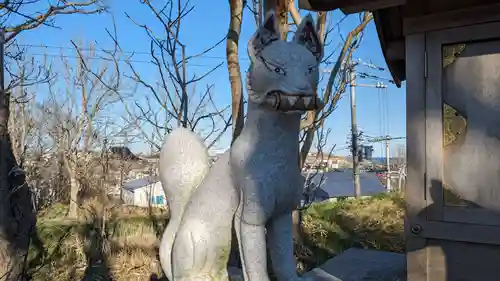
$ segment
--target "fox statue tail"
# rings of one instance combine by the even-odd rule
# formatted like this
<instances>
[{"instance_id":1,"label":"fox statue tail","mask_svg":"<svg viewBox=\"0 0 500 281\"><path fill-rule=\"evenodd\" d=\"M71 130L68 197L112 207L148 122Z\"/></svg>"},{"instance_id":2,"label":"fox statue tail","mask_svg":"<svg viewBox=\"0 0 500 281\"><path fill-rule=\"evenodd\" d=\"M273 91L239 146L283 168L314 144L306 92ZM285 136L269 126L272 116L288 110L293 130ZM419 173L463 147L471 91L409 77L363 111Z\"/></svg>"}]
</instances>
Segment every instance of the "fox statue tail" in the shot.
<instances>
[{"instance_id":1,"label":"fox statue tail","mask_svg":"<svg viewBox=\"0 0 500 281\"><path fill-rule=\"evenodd\" d=\"M169 280L173 280L172 275L171 255L174 239L182 219L185 208L192 194L201 183L208 173L210 166L208 151L200 137L190 130L183 128L177 128L167 135L160 154L159 165L159 175L169 206L170 219L161 239L159 251L160 261L164 272Z\"/></svg>"}]
</instances>

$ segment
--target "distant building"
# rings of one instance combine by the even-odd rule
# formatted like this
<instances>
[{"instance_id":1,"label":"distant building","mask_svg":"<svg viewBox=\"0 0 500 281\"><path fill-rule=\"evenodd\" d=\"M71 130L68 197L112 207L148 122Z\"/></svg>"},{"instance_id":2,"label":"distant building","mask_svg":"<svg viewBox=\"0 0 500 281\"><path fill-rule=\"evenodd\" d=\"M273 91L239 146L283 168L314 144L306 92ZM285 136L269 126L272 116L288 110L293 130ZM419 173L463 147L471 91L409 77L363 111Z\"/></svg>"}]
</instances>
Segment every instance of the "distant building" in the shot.
<instances>
[{"instance_id":1,"label":"distant building","mask_svg":"<svg viewBox=\"0 0 500 281\"><path fill-rule=\"evenodd\" d=\"M166 207L167 201L160 181L158 176L147 176L142 178L133 180L127 182L122 185L123 196L123 200L125 204L127 204L142 207L147 207L151 206L156 207Z\"/></svg>"},{"instance_id":2,"label":"distant building","mask_svg":"<svg viewBox=\"0 0 500 281\"><path fill-rule=\"evenodd\" d=\"M109 148L109 152L114 156L114 158L126 160L139 160L139 158L134 154L132 152L128 147L122 146L115 146Z\"/></svg>"},{"instance_id":3,"label":"distant building","mask_svg":"<svg viewBox=\"0 0 500 281\"><path fill-rule=\"evenodd\" d=\"M311 169L330 170L337 169L345 166L346 162L345 158L343 157L331 155L320 153L313 152L308 154L305 161L304 166L305 169Z\"/></svg>"}]
</instances>

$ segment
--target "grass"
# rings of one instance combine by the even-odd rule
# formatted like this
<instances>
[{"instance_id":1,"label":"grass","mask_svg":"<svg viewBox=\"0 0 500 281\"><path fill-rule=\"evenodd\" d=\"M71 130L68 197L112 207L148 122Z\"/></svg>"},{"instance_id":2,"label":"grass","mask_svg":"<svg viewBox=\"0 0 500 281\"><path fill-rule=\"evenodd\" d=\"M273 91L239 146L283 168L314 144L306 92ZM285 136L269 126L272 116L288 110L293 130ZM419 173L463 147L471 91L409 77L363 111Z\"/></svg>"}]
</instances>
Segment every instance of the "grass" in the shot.
<instances>
[{"instance_id":1,"label":"grass","mask_svg":"<svg viewBox=\"0 0 500 281\"><path fill-rule=\"evenodd\" d=\"M305 235L304 247L309 250L310 256L300 260L304 263L305 270L309 270L325 262L336 255L351 247L374 249L401 253L405 251L404 234L404 202L401 194L392 193L361 199L347 199L312 204L305 212L303 219L303 227Z\"/></svg>"},{"instance_id":2,"label":"grass","mask_svg":"<svg viewBox=\"0 0 500 281\"><path fill-rule=\"evenodd\" d=\"M93 280L88 277L94 275L105 276L98 280L121 280L125 281L148 280L152 274L162 275L157 255L159 239L168 218L167 212L159 209L151 210L130 207L102 206L93 202L82 208L79 218L73 220L63 219L68 210L66 205L58 205L40 214L37 226L37 234L32 241L29 258L29 273L34 281L51 280ZM403 201L399 194L391 194L364 199L344 200L314 204L304 212L303 220L305 236L304 243L296 246L299 271L307 271L324 262L328 259L351 247L360 247L400 252L404 252L403 227Z\"/></svg>"},{"instance_id":3,"label":"grass","mask_svg":"<svg viewBox=\"0 0 500 281\"><path fill-rule=\"evenodd\" d=\"M31 244L29 259L29 273L33 280L103 280L99 279L83 278L94 275L106 275L105 280L148 280L150 275L154 273L161 275L157 254L160 235L168 218L167 213L159 209L150 211L146 209L126 207L98 208L91 205L81 210L79 219L72 220L62 219L67 212L67 206L57 205L40 215L37 225L37 234Z\"/></svg>"}]
</instances>

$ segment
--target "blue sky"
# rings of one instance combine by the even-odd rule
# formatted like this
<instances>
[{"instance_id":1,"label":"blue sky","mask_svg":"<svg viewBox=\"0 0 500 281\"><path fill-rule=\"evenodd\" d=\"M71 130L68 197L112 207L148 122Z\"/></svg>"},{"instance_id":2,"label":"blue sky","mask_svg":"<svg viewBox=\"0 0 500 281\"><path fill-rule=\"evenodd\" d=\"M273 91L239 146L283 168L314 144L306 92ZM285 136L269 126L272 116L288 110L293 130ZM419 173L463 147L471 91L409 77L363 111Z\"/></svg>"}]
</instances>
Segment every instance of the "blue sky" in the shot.
<instances>
[{"instance_id":1,"label":"blue sky","mask_svg":"<svg viewBox=\"0 0 500 281\"><path fill-rule=\"evenodd\" d=\"M112 18L110 14L86 16L75 15L58 17L55 24L62 29L43 27L39 30L26 32L19 37L21 44L38 45L47 45L49 48L29 47L29 53L42 60L42 53L54 57L59 56L62 52L70 57L75 55L71 49L58 49L53 47L71 47L70 39L97 43L100 48L112 48L112 43L106 33L105 28L112 29ZM392 136L405 136L405 91L404 86L400 89L389 83L386 92L371 88L356 88L357 98L357 118L360 129L370 136L382 135L387 132ZM214 1L192 0L193 10L183 22L182 40L187 47L188 54L195 54L223 38L227 31L229 16L229 6L227 1ZM146 23L153 28L160 27L153 19L153 14L137 0L129 1L110 0L109 3L118 28L118 36L122 49L126 52L146 53L149 49L149 41L144 32L125 17L125 11L138 22ZM350 130L350 116L349 99L347 95L339 102L337 109L329 118L325 125L332 130L328 142L329 147L336 144L337 148L345 147L348 134ZM366 30L361 47L355 52L355 57L386 67L374 25L372 22ZM216 94L215 99L218 104L230 104L230 88L226 66L224 65L197 85L201 89L206 84L214 84ZM201 73L225 61L225 44L221 44L207 55L193 60L188 66L191 73ZM249 64L246 52L246 43L255 30L255 24L252 16L247 10L244 19L240 48L241 66L244 74ZM358 15L352 15L342 22L339 27L331 36L332 43L326 50L327 54L337 47L340 41L339 31L344 37L359 21ZM149 57L144 54L137 54L134 58L137 69L146 77L158 77L154 66L148 63ZM390 78L390 73L371 70L363 67L359 70L385 78ZM335 25L344 15L338 11L330 14L331 22ZM229 144L229 133L221 141L218 147L222 149ZM380 144L374 144L375 156L383 155ZM395 151L396 146L404 144L404 141L393 141L391 148ZM145 93L140 90L133 94L140 101ZM358 83L373 84L378 81L360 79ZM387 106L386 122L382 122L381 114ZM338 150L334 153L347 156L348 150ZM134 148L143 150L146 146L138 146Z\"/></svg>"}]
</instances>

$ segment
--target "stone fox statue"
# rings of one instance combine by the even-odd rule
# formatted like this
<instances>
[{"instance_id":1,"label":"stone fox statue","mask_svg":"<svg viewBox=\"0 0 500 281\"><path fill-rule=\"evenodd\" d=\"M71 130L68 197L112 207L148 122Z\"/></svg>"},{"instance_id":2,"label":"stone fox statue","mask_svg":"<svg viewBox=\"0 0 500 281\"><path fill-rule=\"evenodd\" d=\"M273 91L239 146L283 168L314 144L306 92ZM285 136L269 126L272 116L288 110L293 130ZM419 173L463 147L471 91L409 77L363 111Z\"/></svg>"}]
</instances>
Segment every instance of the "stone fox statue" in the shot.
<instances>
[{"instance_id":1,"label":"stone fox statue","mask_svg":"<svg viewBox=\"0 0 500 281\"><path fill-rule=\"evenodd\" d=\"M248 53L251 60L251 65L247 75L248 113L244 128L229 150L210 168L207 150L202 141L195 133L183 128L176 129L167 136L160 157L160 177L169 203L171 218L162 238L160 248L160 260L164 271L170 281L191 281L228 280L227 265L231 244L231 232L233 224L237 235L245 281L268 281L266 252L269 248L274 274L281 281L302 280L297 276L293 252L291 213L299 204L303 190L303 178L298 167L299 133L301 115L308 110L321 109L322 105L315 93L319 77L318 66L323 54L323 48L318 38L311 14L304 18L291 42L281 41L274 12L269 12L264 23L255 33L248 44Z\"/></svg>"}]
</instances>

